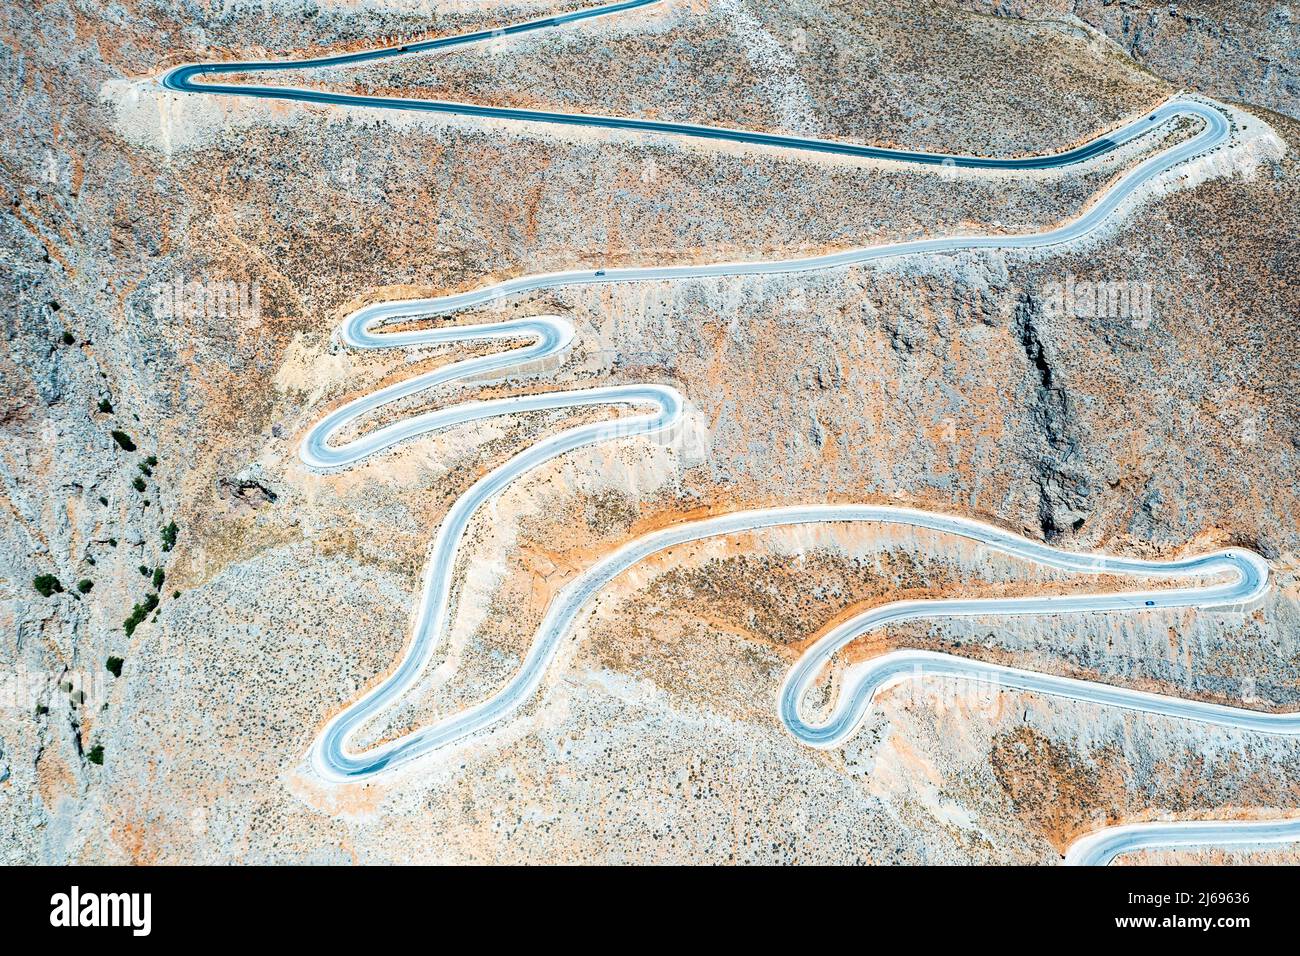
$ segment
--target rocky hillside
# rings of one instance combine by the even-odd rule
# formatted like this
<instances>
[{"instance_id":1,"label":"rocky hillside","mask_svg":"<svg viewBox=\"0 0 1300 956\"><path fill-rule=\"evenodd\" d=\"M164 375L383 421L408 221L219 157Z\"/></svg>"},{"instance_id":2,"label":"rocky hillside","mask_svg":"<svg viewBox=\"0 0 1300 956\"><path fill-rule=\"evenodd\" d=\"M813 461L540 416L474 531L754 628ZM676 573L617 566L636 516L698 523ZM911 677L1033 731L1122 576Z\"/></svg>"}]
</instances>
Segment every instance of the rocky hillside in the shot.
<instances>
[{"instance_id":1,"label":"rocky hillside","mask_svg":"<svg viewBox=\"0 0 1300 956\"><path fill-rule=\"evenodd\" d=\"M367 301L470 289L495 279L569 267L795 256L941 231L1033 231L1073 215L1122 171L1188 131L1174 127L1094 164L1058 173L942 175L874 163L627 134L166 93L155 79L174 63L339 50L473 29L575 7L473 2L434 16L399 1L201 5L50 1L6 6L0 16L7 119L0 134L6 193L0 431L0 860L11 862L673 861L1054 862L1073 838L1104 823L1163 817L1273 816L1300 804L1300 746L1011 692L926 685L885 697L847 747L824 753L800 746L779 724L772 704L789 665L812 638L853 611L897 597L1057 592L1075 583L940 537L841 527L747 534L671 554L621 578L582 623L539 697L504 730L402 778L349 789L313 780L303 756L323 723L391 667L403 647L429 541L451 502L487 469L581 416L546 412L458 428L333 475L310 473L296 458L304 431L343 401L464 354L464 349L354 354L332 337L340 318ZM700 515L800 501L875 501L962 513L1071 548L1160 557L1244 544L1269 559L1276 587L1257 609L910 625L867 636L836 666L894 647L917 646L1202 699L1280 710L1300 706L1300 384L1298 380L1300 140L1289 20L1200 12L1176 32L1139 4L916 4L669 1L627 15L463 52L296 79L329 88L690 120L996 155L1056 150L1111 128L1184 86L1194 57L1204 90L1230 101L1276 145L1145 202L1093 244L1046 255L957 255L782 277L578 287L503 301L453 321L558 312L579 330L572 352L558 368L415 398L401 412L481 397L646 380L673 384L688 398L688 426L663 444L631 439L569 454L520 480L470 533L447 667L369 735L378 740L480 699L517 667L551 596L604 553L647 531ZM1061 314L1050 292L1065 282L1132 284L1152 306L1141 314Z\"/></svg>"},{"instance_id":2,"label":"rocky hillside","mask_svg":"<svg viewBox=\"0 0 1300 956\"><path fill-rule=\"evenodd\" d=\"M1253 103L1300 119L1300 13L1293 4L1258 0L1196 0L1177 4L1150 0L952 0L959 8L1046 25L1076 36L1102 35L1149 72L1185 87L1229 100Z\"/></svg>"}]
</instances>

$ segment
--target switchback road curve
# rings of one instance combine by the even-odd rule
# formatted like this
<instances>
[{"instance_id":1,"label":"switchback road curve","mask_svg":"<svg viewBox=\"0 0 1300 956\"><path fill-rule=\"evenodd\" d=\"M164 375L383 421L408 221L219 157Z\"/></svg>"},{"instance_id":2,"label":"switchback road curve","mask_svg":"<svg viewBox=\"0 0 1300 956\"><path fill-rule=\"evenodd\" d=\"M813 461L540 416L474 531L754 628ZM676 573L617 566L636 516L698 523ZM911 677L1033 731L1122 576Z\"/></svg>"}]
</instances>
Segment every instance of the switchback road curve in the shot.
<instances>
[{"instance_id":1,"label":"switchback road curve","mask_svg":"<svg viewBox=\"0 0 1300 956\"><path fill-rule=\"evenodd\" d=\"M1069 866L1106 866L1121 854L1145 850L1209 847L1235 849L1252 849L1281 847L1300 841L1300 819L1274 820L1186 821L1163 821L1128 824L1105 828L1075 841L1066 851L1064 863Z\"/></svg>"},{"instance_id":2,"label":"switchback road curve","mask_svg":"<svg viewBox=\"0 0 1300 956\"><path fill-rule=\"evenodd\" d=\"M1300 715L1272 714L1154 694L923 651L899 650L849 668L830 714L819 721L803 714L802 701L837 651L864 633L888 623L941 616L1036 615L1250 604L1267 590L1268 567L1257 555L1237 548L1168 562L1064 552L981 522L950 515L872 505L811 505L743 512L674 527L624 545L571 582L552 603L518 672L487 700L405 735L356 753L347 747L357 730L407 693L427 668L449 627L448 612L458 546L475 513L520 475L567 451L622 437L660 435L679 423L685 399L667 384L622 385L471 402L403 419L341 444L333 441L346 428L394 401L463 379L506 374L563 354L575 336L567 319L546 315L478 325L382 331L393 322L447 315L528 291L580 284L785 273L849 266L902 255L982 249L1036 249L1083 239L1101 227L1137 190L1168 171L1227 142L1232 129L1224 113L1206 103L1178 98L1087 144L1051 155L993 158L897 150L844 142L670 122L335 93L297 88L206 82L207 77L346 65L453 47L563 25L648 5L657 0L630 1L501 28L384 49L304 60L184 65L165 74L162 84L172 91L295 100L317 104L410 110L682 136L910 163L989 169L1055 169L1099 157L1176 118L1194 119L1201 127L1195 135L1144 160L1117 180L1076 218L1044 233L948 236L865 247L823 256L683 266L572 270L524 276L446 297L376 303L349 315L338 332L342 342L356 349L402 348L461 342L529 342L495 354L463 360L360 397L325 416L310 430L299 450L304 464L322 470L345 468L414 438L458 424L524 411L612 405L638 411L615 420L570 428L530 446L477 481L454 503L438 530L426 565L413 635L396 669L329 722L311 749L310 761L321 778L333 781L368 780L498 724L532 698L585 603L629 566L665 548L720 535L812 522L885 522L964 536L1010 556L1068 571L1198 581L1195 586L1134 592L1020 598L894 602L859 615L827 633L799 658L781 688L777 714L792 734L812 747L837 747L855 731L875 694L900 681L930 676L983 679L1014 689L1266 734L1300 734ZM1243 833L1260 843L1295 839L1300 821L1139 824L1094 833L1072 848L1066 862L1106 862L1119 852L1150 846L1243 842Z\"/></svg>"},{"instance_id":3,"label":"switchback road curve","mask_svg":"<svg viewBox=\"0 0 1300 956\"><path fill-rule=\"evenodd\" d=\"M749 144L784 147L865 158L903 160L925 164L994 169L1025 169L1059 167L1101 155L1147 130L1158 119L1152 117L1059 154L1009 158L991 158L898 150L846 142L692 124L609 116L496 107L441 101L338 93L281 86L260 86L203 82L203 78L349 66L490 41L610 15L656 4L660 0L630 0L488 30L370 50L322 57L292 60L185 64L172 69L162 78L163 86L174 91L212 93L343 106L360 106L654 133L662 133Z\"/></svg>"}]
</instances>

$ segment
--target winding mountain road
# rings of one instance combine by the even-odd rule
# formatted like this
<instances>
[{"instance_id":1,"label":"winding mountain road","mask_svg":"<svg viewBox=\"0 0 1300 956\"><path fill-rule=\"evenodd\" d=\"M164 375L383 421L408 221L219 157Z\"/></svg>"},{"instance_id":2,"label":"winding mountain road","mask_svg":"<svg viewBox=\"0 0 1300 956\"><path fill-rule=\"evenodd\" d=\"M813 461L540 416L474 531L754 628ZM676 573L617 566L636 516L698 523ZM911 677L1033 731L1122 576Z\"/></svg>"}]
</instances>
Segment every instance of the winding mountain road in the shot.
<instances>
[{"instance_id":1,"label":"winding mountain road","mask_svg":"<svg viewBox=\"0 0 1300 956\"><path fill-rule=\"evenodd\" d=\"M1300 841L1300 819L1271 820L1189 821L1160 821L1122 825L1101 829L1074 842L1066 851L1064 863L1069 866L1105 866L1122 854L1145 850L1209 847L1236 849L1261 849L1281 847Z\"/></svg>"},{"instance_id":2,"label":"winding mountain road","mask_svg":"<svg viewBox=\"0 0 1300 956\"><path fill-rule=\"evenodd\" d=\"M905 151L846 142L692 124L590 114L565 113L420 99L350 94L276 86L202 82L203 78L350 66L491 41L619 13L656 4L660 0L626 0L622 2L486 30L396 46L323 57L294 60L185 64L172 69L161 80L166 88L180 92L199 92L344 106L360 106L556 124L686 136L748 144L774 146L860 157L907 161L925 164L997 169L1055 168L1103 154L1146 130L1142 122L1059 154L1009 158L992 158Z\"/></svg>"},{"instance_id":3,"label":"winding mountain road","mask_svg":"<svg viewBox=\"0 0 1300 956\"><path fill-rule=\"evenodd\" d=\"M380 107L693 137L902 162L988 169L1042 169L1087 162L1180 117L1200 124L1195 135L1151 156L1120 177L1076 218L1042 233L991 236L958 235L871 246L822 256L685 266L571 270L519 277L450 296L370 304L347 317L338 333L343 343L355 349L407 348L460 342L528 343L451 364L355 399L321 419L303 440L299 454L306 465L319 470L343 469L419 436L460 424L525 411L596 406L622 406L637 413L567 429L531 445L475 482L454 504L439 528L426 565L412 638L395 670L328 722L310 751L311 766L326 781L359 781L397 768L500 723L533 698L579 614L593 596L636 562L672 546L764 528L820 522L873 522L899 524L961 536L1015 558L1066 571L1187 582L1188 586L1143 591L1016 598L895 602L866 612L829 631L798 659L781 688L776 710L791 734L812 747L836 747L853 735L877 693L903 680L936 677L976 678L1019 690L1263 734L1300 735L1300 714L1274 714L1166 696L924 651L898 650L848 668L831 712L820 719L803 713L804 700L838 650L872 629L904 620L959 616L1044 615L1249 605L1268 589L1268 564L1240 548L1163 562L1063 551L966 517L874 505L810 505L747 511L675 526L625 544L569 583L553 600L518 671L486 701L361 752L348 749L359 729L406 694L429 666L447 631L458 547L475 513L517 477L566 451L631 436L655 439L681 422L685 400L673 386L655 384L623 385L469 402L399 420L342 444L333 440L346 429L394 401L453 382L515 373L561 357L576 335L570 322L553 314L478 325L382 331L397 321L448 315L520 293L569 285L785 273L850 266L904 255L982 249L1037 249L1081 240L1103 226L1138 190L1177 166L1226 144L1232 130L1225 113L1203 102L1178 98L1110 133L1063 153L1004 159L895 150L843 142L677 123L334 93L316 90L206 82L205 77L348 65L447 48L568 24L649 5L656 0L630 1L512 26L380 50L295 61L185 65L172 69L161 82L172 91L295 100L327 105ZM1072 846L1065 862L1107 862L1119 853L1152 846L1289 842L1300 838L1299 821L1140 823L1103 830Z\"/></svg>"}]
</instances>

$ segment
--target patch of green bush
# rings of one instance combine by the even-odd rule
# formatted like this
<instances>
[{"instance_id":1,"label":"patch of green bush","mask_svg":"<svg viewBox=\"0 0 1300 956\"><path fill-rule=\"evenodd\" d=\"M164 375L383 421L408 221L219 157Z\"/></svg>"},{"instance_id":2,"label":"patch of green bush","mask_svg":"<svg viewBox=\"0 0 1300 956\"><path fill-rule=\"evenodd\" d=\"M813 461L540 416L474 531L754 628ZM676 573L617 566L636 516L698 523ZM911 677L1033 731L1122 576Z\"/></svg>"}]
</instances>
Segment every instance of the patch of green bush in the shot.
<instances>
[{"instance_id":1,"label":"patch of green bush","mask_svg":"<svg viewBox=\"0 0 1300 956\"><path fill-rule=\"evenodd\" d=\"M93 587L93 580L86 578L84 578L78 581L77 588L80 593L85 594L89 593Z\"/></svg>"},{"instance_id":2,"label":"patch of green bush","mask_svg":"<svg viewBox=\"0 0 1300 956\"><path fill-rule=\"evenodd\" d=\"M134 631L158 605L159 601L157 594L150 594L146 597L145 602L134 604L131 615L123 622L124 631L128 637L132 635Z\"/></svg>"},{"instance_id":3,"label":"patch of green bush","mask_svg":"<svg viewBox=\"0 0 1300 956\"><path fill-rule=\"evenodd\" d=\"M115 656L109 656L106 661L106 668L115 678L120 677L124 662L123 658Z\"/></svg>"},{"instance_id":4,"label":"patch of green bush","mask_svg":"<svg viewBox=\"0 0 1300 956\"><path fill-rule=\"evenodd\" d=\"M44 597L50 597L52 594L64 591L56 576L49 574L43 574L35 577L33 583L36 590Z\"/></svg>"},{"instance_id":5,"label":"patch of green bush","mask_svg":"<svg viewBox=\"0 0 1300 956\"><path fill-rule=\"evenodd\" d=\"M123 431L117 430L113 430L110 434L122 450L129 452L137 451L137 447L129 435Z\"/></svg>"},{"instance_id":6,"label":"patch of green bush","mask_svg":"<svg viewBox=\"0 0 1300 956\"><path fill-rule=\"evenodd\" d=\"M159 590L165 579L165 573L163 568L159 567L154 569L152 576L152 584L155 590Z\"/></svg>"},{"instance_id":7,"label":"patch of green bush","mask_svg":"<svg viewBox=\"0 0 1300 956\"><path fill-rule=\"evenodd\" d=\"M176 542L178 533L178 528L175 522L171 521L170 523L162 528L160 533L162 541L163 551L171 551Z\"/></svg>"},{"instance_id":8,"label":"patch of green bush","mask_svg":"<svg viewBox=\"0 0 1300 956\"><path fill-rule=\"evenodd\" d=\"M146 482L142 476L136 476L132 483L133 486L137 492L144 492L146 489Z\"/></svg>"},{"instance_id":9,"label":"patch of green bush","mask_svg":"<svg viewBox=\"0 0 1300 956\"><path fill-rule=\"evenodd\" d=\"M98 404L98 409L100 413L107 414L111 414L113 411L113 407L111 403L107 398L102 398Z\"/></svg>"},{"instance_id":10,"label":"patch of green bush","mask_svg":"<svg viewBox=\"0 0 1300 956\"><path fill-rule=\"evenodd\" d=\"M97 744L91 748L87 755L88 762L98 765L102 765L104 758L104 750L103 746Z\"/></svg>"}]
</instances>

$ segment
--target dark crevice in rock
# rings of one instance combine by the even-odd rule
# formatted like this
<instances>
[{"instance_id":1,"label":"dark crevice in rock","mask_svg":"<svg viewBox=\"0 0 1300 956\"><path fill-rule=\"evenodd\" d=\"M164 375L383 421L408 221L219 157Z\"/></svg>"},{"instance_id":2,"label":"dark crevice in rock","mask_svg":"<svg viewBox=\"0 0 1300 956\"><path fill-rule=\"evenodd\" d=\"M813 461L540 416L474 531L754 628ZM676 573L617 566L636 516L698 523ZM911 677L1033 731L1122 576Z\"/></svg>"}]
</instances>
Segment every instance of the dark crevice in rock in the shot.
<instances>
[{"instance_id":1,"label":"dark crevice in rock","mask_svg":"<svg viewBox=\"0 0 1300 956\"><path fill-rule=\"evenodd\" d=\"M1081 530L1091 512L1091 482L1087 474L1077 466L1078 440L1071 422L1069 398L1039 330L1041 304L1029 293L1022 296L1015 311L1014 330L1033 371L1035 386L1032 415L1047 444L1047 451L1038 461L1039 524L1044 537L1049 540Z\"/></svg>"},{"instance_id":2,"label":"dark crevice in rock","mask_svg":"<svg viewBox=\"0 0 1300 956\"><path fill-rule=\"evenodd\" d=\"M1078 445L1069 433L1069 412L1068 397L1061 385L1038 332L1037 319L1041 310L1038 302L1028 294L1022 297L1015 316L1016 332L1027 357L1035 371L1037 379L1037 393L1034 405L1034 414L1054 452L1064 460L1072 457Z\"/></svg>"},{"instance_id":3,"label":"dark crevice in rock","mask_svg":"<svg viewBox=\"0 0 1300 956\"><path fill-rule=\"evenodd\" d=\"M274 504L278 499L278 494L260 481L252 478L227 478L219 479L218 486L221 497L237 508L256 510L267 504Z\"/></svg>"}]
</instances>

